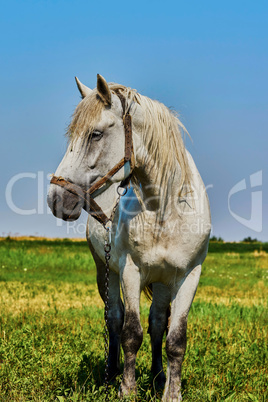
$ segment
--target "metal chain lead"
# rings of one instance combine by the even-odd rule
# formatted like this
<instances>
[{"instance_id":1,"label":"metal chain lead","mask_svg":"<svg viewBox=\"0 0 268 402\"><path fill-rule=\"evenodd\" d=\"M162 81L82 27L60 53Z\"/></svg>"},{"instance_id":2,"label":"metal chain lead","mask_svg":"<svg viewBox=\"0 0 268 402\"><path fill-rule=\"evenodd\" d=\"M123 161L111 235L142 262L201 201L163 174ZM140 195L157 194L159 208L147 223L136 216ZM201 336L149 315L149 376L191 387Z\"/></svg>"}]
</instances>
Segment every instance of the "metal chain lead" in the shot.
<instances>
[{"instance_id":1,"label":"metal chain lead","mask_svg":"<svg viewBox=\"0 0 268 402\"><path fill-rule=\"evenodd\" d=\"M123 188L124 190L122 194L119 192L120 186L117 188L118 197L114 206L112 210L109 222L109 226L106 225L105 230L106 228L106 238L104 247L105 257L105 309L104 313L105 323L104 333L105 353L105 378L104 382L105 388L105 401L108 401L109 397L109 392L108 388L109 382L109 369L108 365L109 349L109 339L108 320L109 298L109 261L111 257L111 245L112 225L115 213L122 195L123 197L127 192L127 188Z\"/></svg>"},{"instance_id":2,"label":"metal chain lead","mask_svg":"<svg viewBox=\"0 0 268 402\"><path fill-rule=\"evenodd\" d=\"M105 352L105 396L105 400L108 401L108 395L109 391L108 388L109 380L108 375L109 377L108 365L109 347L109 343L108 336L109 338L108 322L108 318L109 296L109 265L111 246L110 241L109 243L110 238L111 228L105 230L107 230L108 238L108 242L106 239L104 247L105 255L105 310L104 314L105 322L104 334Z\"/></svg>"}]
</instances>

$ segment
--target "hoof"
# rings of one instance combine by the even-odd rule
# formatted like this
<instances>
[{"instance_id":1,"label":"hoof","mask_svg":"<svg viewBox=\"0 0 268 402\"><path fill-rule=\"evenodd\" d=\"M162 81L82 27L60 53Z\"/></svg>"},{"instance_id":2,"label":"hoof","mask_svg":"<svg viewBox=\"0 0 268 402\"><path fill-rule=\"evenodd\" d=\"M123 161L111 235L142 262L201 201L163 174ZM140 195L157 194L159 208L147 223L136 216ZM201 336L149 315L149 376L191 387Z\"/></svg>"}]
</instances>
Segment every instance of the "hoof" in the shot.
<instances>
[{"instance_id":1,"label":"hoof","mask_svg":"<svg viewBox=\"0 0 268 402\"><path fill-rule=\"evenodd\" d=\"M177 394L172 392L172 393L167 390L165 390L162 398L162 402L181 402L182 400L181 392L177 393Z\"/></svg>"},{"instance_id":2,"label":"hoof","mask_svg":"<svg viewBox=\"0 0 268 402\"><path fill-rule=\"evenodd\" d=\"M125 385L127 384L121 383L120 388L118 394L118 396L120 399L127 396L131 396L135 397L137 394L137 390L136 385L129 386Z\"/></svg>"},{"instance_id":3,"label":"hoof","mask_svg":"<svg viewBox=\"0 0 268 402\"><path fill-rule=\"evenodd\" d=\"M181 394L179 395L177 396L179 397L173 398L168 398L168 399L165 397L162 398L162 402L181 402L182 400Z\"/></svg>"}]
</instances>

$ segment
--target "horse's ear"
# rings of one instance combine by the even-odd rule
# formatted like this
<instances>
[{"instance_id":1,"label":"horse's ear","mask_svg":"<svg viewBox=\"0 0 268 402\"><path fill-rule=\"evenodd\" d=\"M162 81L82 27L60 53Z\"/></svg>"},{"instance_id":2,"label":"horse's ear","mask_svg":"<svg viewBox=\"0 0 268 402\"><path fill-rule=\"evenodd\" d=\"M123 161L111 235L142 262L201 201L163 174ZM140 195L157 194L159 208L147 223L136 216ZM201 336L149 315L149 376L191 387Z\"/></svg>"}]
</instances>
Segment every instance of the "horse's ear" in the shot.
<instances>
[{"instance_id":1,"label":"horse's ear","mask_svg":"<svg viewBox=\"0 0 268 402\"><path fill-rule=\"evenodd\" d=\"M97 74L97 88L98 94L101 98L106 106L111 104L111 92L105 79L99 74Z\"/></svg>"},{"instance_id":2,"label":"horse's ear","mask_svg":"<svg viewBox=\"0 0 268 402\"><path fill-rule=\"evenodd\" d=\"M80 82L78 78L76 77L75 76L76 83L82 97L83 98L84 98L92 92L92 90Z\"/></svg>"}]
</instances>

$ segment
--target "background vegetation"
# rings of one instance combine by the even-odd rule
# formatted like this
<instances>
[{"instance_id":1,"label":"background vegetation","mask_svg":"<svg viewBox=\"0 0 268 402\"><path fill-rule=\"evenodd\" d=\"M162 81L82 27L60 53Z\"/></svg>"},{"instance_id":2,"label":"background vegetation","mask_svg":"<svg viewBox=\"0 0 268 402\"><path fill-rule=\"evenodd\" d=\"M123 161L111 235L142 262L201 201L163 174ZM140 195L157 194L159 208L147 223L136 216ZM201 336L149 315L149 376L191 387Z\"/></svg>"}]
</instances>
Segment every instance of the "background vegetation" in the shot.
<instances>
[{"instance_id":1,"label":"background vegetation","mask_svg":"<svg viewBox=\"0 0 268 402\"><path fill-rule=\"evenodd\" d=\"M16 240L8 238L0 240L0 300L1 308L0 331L0 401L104 401L103 376L104 372L103 305L97 292L94 264L86 243L67 240ZM264 401L268 400L267 387L267 313L268 243L249 242L245 243L229 243L211 241L209 253L204 265L200 285L189 315L188 328L188 346L183 366L182 383L184 401ZM150 371L150 340L147 334L149 303L143 296L141 306L144 340L137 359L138 401L159 401L162 395L156 393ZM110 400L116 402L120 376L110 388Z\"/></svg>"}]
</instances>

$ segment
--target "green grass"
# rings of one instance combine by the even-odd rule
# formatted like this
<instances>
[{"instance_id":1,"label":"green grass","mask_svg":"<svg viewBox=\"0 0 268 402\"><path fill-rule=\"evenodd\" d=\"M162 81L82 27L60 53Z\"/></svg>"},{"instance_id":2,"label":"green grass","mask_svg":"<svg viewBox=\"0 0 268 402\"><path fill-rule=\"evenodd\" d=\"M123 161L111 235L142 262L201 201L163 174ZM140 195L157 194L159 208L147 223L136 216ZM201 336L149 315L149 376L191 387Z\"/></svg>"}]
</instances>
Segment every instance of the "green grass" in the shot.
<instances>
[{"instance_id":1,"label":"green grass","mask_svg":"<svg viewBox=\"0 0 268 402\"><path fill-rule=\"evenodd\" d=\"M93 259L88 250L87 242L74 242L70 240L61 240L51 241L41 240L32 241L28 240L18 241L10 239L0 242L0 280L5 281L16 280L14 281L34 282L42 280L50 281L78 282L84 281L85 277L93 282L95 280Z\"/></svg>"},{"instance_id":2,"label":"green grass","mask_svg":"<svg viewBox=\"0 0 268 402\"><path fill-rule=\"evenodd\" d=\"M0 331L0 401L105 401L103 378L104 373L103 306L96 289L95 270L86 242L59 241L16 241L11 239L0 241L0 298L1 308ZM198 292L189 314L188 327L188 344L182 370L182 388L184 401L266 401L268 397L267 390L267 289L268 267L267 244L255 244L211 243L208 257L204 265ZM158 401L162 396L155 393L150 371L150 339L147 333L149 304L143 297L141 309L141 317L144 330L144 340L138 355L136 370L139 401ZM110 400L116 402L120 376L110 388Z\"/></svg>"}]
</instances>

